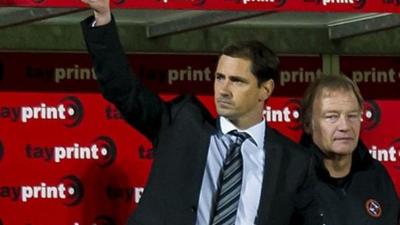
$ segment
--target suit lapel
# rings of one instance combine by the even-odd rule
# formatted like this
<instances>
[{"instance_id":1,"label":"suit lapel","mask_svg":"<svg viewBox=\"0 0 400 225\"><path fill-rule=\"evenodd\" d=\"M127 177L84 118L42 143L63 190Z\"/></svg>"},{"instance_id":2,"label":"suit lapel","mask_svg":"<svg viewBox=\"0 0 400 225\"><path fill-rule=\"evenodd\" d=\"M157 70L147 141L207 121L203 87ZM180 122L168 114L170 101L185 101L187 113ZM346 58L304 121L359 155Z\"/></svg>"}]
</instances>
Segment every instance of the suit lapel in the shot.
<instances>
[{"instance_id":1,"label":"suit lapel","mask_svg":"<svg viewBox=\"0 0 400 225\"><path fill-rule=\"evenodd\" d=\"M190 193L189 193L193 200L194 201L190 204L197 205L200 194L202 182L205 170L209 148L211 135L217 133L216 127L214 126L215 122L207 122L203 123L203 127L202 132L194 137L193 146L196 150L192 152L196 153L195 160L190 161L190 165L194 167L193 171L194 171L193 177L195 181L187 183L187 187L192 187Z\"/></svg>"},{"instance_id":2,"label":"suit lapel","mask_svg":"<svg viewBox=\"0 0 400 225\"><path fill-rule=\"evenodd\" d=\"M277 134L274 130L267 127L266 132L266 136L264 140L265 162L264 167L262 187L260 201L257 216L256 223L257 225L266 224L270 216L271 212L271 207L273 207L274 200L274 196L276 192L279 176L283 158L283 151L281 150L282 146L276 143Z\"/></svg>"}]
</instances>

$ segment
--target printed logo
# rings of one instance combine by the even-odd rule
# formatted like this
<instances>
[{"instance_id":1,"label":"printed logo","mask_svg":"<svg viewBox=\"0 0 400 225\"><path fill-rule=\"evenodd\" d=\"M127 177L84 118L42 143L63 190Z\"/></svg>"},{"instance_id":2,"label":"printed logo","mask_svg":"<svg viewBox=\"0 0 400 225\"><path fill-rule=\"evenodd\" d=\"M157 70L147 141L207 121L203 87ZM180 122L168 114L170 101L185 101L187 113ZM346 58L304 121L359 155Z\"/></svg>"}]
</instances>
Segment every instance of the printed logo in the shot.
<instances>
[{"instance_id":1,"label":"printed logo","mask_svg":"<svg viewBox=\"0 0 400 225\"><path fill-rule=\"evenodd\" d=\"M99 166L104 168L112 164L115 160L117 154L117 150L116 146L114 142L111 138L105 136L101 136L94 140L95 145L100 147L100 157L98 161L97 161Z\"/></svg>"},{"instance_id":2,"label":"printed logo","mask_svg":"<svg viewBox=\"0 0 400 225\"><path fill-rule=\"evenodd\" d=\"M69 175L62 178L59 183L55 185L51 185L45 182L42 182L38 185L9 186L0 186L0 198L8 198L15 202L19 200L24 203L35 199L54 200L59 200L65 205L70 206L74 206L80 203L83 197L84 191L83 186L81 182L77 177L73 175Z\"/></svg>"},{"instance_id":3,"label":"printed logo","mask_svg":"<svg viewBox=\"0 0 400 225\"><path fill-rule=\"evenodd\" d=\"M68 96L66 97L60 101L60 105L65 105L68 110L67 117L67 121L70 121L66 123L65 122L65 126L70 128L78 126L81 122L83 118L84 114L84 111L83 106L81 102L77 97L72 96Z\"/></svg>"},{"instance_id":4,"label":"printed logo","mask_svg":"<svg viewBox=\"0 0 400 225\"><path fill-rule=\"evenodd\" d=\"M396 69L391 68L387 70L378 69L378 70L374 67L370 68L372 69L364 70L356 70L352 71L352 73L351 77L354 82L359 83L379 83L377 84L384 83L396 83L396 77L399 73L394 70Z\"/></svg>"},{"instance_id":5,"label":"printed logo","mask_svg":"<svg viewBox=\"0 0 400 225\"><path fill-rule=\"evenodd\" d=\"M190 66L187 66L187 68L181 69L169 69L168 72L168 84L171 85L174 83L179 82L213 82L212 76L212 72L209 67L207 67L203 69L195 69Z\"/></svg>"},{"instance_id":6,"label":"printed logo","mask_svg":"<svg viewBox=\"0 0 400 225\"><path fill-rule=\"evenodd\" d=\"M201 6L205 4L206 0L157 0L158 2L167 3L173 2L174 3L190 3L194 6Z\"/></svg>"},{"instance_id":7,"label":"printed logo","mask_svg":"<svg viewBox=\"0 0 400 225\"><path fill-rule=\"evenodd\" d=\"M59 83L63 81L74 80L82 80L80 81L89 80L97 80L97 78L93 68L81 67L76 64L75 63L73 67L66 67L68 68L62 67L54 68L54 81L55 83ZM40 74L41 71L46 69L28 67L28 73L27 71L28 76L32 74L32 72L30 74L29 71L38 71L36 73ZM42 73L46 74L46 72L42 72ZM38 77L36 74L34 77Z\"/></svg>"},{"instance_id":8,"label":"printed logo","mask_svg":"<svg viewBox=\"0 0 400 225\"><path fill-rule=\"evenodd\" d=\"M59 104L53 105L49 105L45 103L40 103L39 105L31 106L19 106L15 107L11 106L0 106L0 118L9 119L13 122L17 122L28 123L35 120L59 120L63 122L64 126L70 128L78 126L81 122L84 116L84 110L83 106L81 102L77 97L72 96L68 96L60 100Z\"/></svg>"},{"instance_id":9,"label":"printed logo","mask_svg":"<svg viewBox=\"0 0 400 225\"><path fill-rule=\"evenodd\" d=\"M71 96L67 96L61 100L58 104L54 105L49 105L45 103L40 103L39 105L31 106L0 106L0 119L9 119L13 122L17 122L28 123L35 120L58 120L62 122L64 126L70 128L78 126L82 121L84 115L84 111L83 106L81 102L77 97Z\"/></svg>"},{"instance_id":10,"label":"printed logo","mask_svg":"<svg viewBox=\"0 0 400 225\"><path fill-rule=\"evenodd\" d=\"M77 177L73 175L63 177L60 181L60 183L64 185L66 192L64 200L64 205L69 206L75 206L79 204L83 198L84 194L84 188L82 183Z\"/></svg>"},{"instance_id":11,"label":"printed logo","mask_svg":"<svg viewBox=\"0 0 400 225\"><path fill-rule=\"evenodd\" d=\"M280 122L287 123L289 129L298 130L296 129L301 129L300 114L300 100L294 99L290 99L284 104L283 109L273 109L269 106L265 106L264 112L263 113L265 118L267 122Z\"/></svg>"},{"instance_id":12,"label":"printed logo","mask_svg":"<svg viewBox=\"0 0 400 225\"><path fill-rule=\"evenodd\" d=\"M388 148L380 148L376 145L372 145L369 149L369 152L373 158L379 161L384 162L397 162L397 157L400 157L400 152L397 151L397 149L400 149L400 139L397 139L393 141ZM400 168L396 168L399 169L400 169Z\"/></svg>"},{"instance_id":13,"label":"printed logo","mask_svg":"<svg viewBox=\"0 0 400 225\"><path fill-rule=\"evenodd\" d=\"M25 149L26 157L29 159L42 159L47 162L53 161L56 163L60 163L66 160L95 160L98 166L103 168L108 166L112 164L115 160L117 154L117 150L116 146L114 142L111 138L104 136L100 136L93 141L93 144L87 146L83 146L75 142L72 146L58 146L50 147L34 146L30 144L27 144Z\"/></svg>"},{"instance_id":14,"label":"printed logo","mask_svg":"<svg viewBox=\"0 0 400 225\"><path fill-rule=\"evenodd\" d=\"M41 79L49 82L51 81L58 84L68 81L88 81L97 80L97 78L93 68L89 67L82 67L75 63L72 67L61 67L51 68L39 67L35 67L31 65L26 66L26 77L34 79Z\"/></svg>"},{"instance_id":15,"label":"printed logo","mask_svg":"<svg viewBox=\"0 0 400 225\"><path fill-rule=\"evenodd\" d=\"M282 87L288 84L293 83L293 84L300 83L306 83L306 84L311 82L315 79L319 77L323 74L321 69L311 70L305 70L304 68L300 67L300 68L293 70L284 70L280 71L279 76L279 83Z\"/></svg>"},{"instance_id":16,"label":"printed logo","mask_svg":"<svg viewBox=\"0 0 400 225\"><path fill-rule=\"evenodd\" d=\"M371 100L364 102L364 111L362 117L362 129L365 130L371 130L375 128L380 124L381 118L381 110L377 103L375 101Z\"/></svg>"},{"instance_id":17,"label":"printed logo","mask_svg":"<svg viewBox=\"0 0 400 225\"><path fill-rule=\"evenodd\" d=\"M359 9L363 8L367 0L304 0L304 2L309 3L314 3L318 5L321 4L324 6L331 5L352 5L354 9Z\"/></svg>"},{"instance_id":18,"label":"printed logo","mask_svg":"<svg viewBox=\"0 0 400 225\"><path fill-rule=\"evenodd\" d=\"M289 99L289 100L284 106L284 108L286 108L291 112L290 115L290 122L292 122L288 124L288 128L292 130L301 130L302 128L302 124L300 118L301 100L299 99Z\"/></svg>"},{"instance_id":19,"label":"printed logo","mask_svg":"<svg viewBox=\"0 0 400 225\"><path fill-rule=\"evenodd\" d=\"M4 148L2 143L0 140L0 162L2 160L4 153Z\"/></svg>"},{"instance_id":20,"label":"printed logo","mask_svg":"<svg viewBox=\"0 0 400 225\"><path fill-rule=\"evenodd\" d=\"M381 206L378 201L377 201L374 199L368 199L365 203L365 208L369 216L373 217L374 218L380 218L382 214L382 210Z\"/></svg>"}]
</instances>

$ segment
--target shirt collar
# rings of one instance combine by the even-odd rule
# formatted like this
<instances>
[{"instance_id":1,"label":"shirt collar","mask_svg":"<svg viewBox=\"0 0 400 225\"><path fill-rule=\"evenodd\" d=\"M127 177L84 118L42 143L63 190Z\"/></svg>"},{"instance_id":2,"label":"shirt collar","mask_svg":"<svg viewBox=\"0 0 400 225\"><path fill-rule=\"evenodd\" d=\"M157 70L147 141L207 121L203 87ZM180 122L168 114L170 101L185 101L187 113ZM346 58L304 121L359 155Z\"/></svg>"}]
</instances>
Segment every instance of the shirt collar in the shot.
<instances>
[{"instance_id":1,"label":"shirt collar","mask_svg":"<svg viewBox=\"0 0 400 225\"><path fill-rule=\"evenodd\" d=\"M219 119L220 127L221 131L224 135L230 132L230 131L237 130L240 132L245 132L251 136L254 141L255 141L258 148L263 148L264 140L265 128L266 130L265 118L260 122L247 129L243 130L239 129L226 118L221 116Z\"/></svg>"}]
</instances>

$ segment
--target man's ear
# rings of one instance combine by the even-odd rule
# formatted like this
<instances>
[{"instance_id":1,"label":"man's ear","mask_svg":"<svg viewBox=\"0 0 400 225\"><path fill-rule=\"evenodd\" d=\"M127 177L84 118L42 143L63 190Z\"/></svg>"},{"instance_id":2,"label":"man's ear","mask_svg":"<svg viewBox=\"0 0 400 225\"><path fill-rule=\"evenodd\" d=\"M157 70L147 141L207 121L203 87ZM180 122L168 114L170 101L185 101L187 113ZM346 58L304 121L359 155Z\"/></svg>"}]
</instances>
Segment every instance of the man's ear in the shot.
<instances>
[{"instance_id":1,"label":"man's ear","mask_svg":"<svg viewBox=\"0 0 400 225\"><path fill-rule=\"evenodd\" d=\"M260 88L261 88L259 99L264 102L265 101L270 97L274 89L274 81L272 79L268 79L270 80L265 81L262 83Z\"/></svg>"}]
</instances>

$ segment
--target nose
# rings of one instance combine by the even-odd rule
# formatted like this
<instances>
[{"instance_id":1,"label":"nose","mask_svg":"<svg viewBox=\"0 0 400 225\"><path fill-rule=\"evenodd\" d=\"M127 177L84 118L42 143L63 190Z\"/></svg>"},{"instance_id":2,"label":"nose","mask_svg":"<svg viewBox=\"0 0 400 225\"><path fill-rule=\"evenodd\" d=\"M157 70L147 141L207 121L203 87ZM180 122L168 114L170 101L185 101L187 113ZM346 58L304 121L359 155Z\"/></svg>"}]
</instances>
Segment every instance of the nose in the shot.
<instances>
[{"instance_id":1,"label":"nose","mask_svg":"<svg viewBox=\"0 0 400 225\"><path fill-rule=\"evenodd\" d=\"M346 116L341 116L338 122L338 129L341 131L348 131L350 128L350 122Z\"/></svg>"},{"instance_id":2,"label":"nose","mask_svg":"<svg viewBox=\"0 0 400 225\"><path fill-rule=\"evenodd\" d=\"M219 96L227 97L231 95L230 86L230 82L227 80L223 80L225 81L219 81L218 84L219 88L218 93L221 95Z\"/></svg>"}]
</instances>

